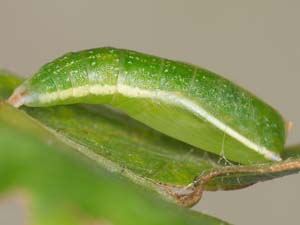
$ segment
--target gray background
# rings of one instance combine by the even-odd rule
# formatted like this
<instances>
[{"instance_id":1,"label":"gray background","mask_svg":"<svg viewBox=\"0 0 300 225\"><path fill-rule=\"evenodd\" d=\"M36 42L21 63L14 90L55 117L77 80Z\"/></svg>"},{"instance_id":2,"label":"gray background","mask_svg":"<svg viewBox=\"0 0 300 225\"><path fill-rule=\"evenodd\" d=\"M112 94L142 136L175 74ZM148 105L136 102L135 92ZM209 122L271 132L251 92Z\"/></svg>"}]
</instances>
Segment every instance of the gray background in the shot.
<instances>
[{"instance_id":1,"label":"gray background","mask_svg":"<svg viewBox=\"0 0 300 225\"><path fill-rule=\"evenodd\" d=\"M126 48L193 63L221 74L248 89L278 109L286 119L294 121L294 127L288 138L288 143L293 144L299 142L299 115L300 111L299 103L295 101L299 88L300 31L299 27L300 15L300 1L270 1L262 0L243 1L239 0L215 1L181 1L177 0L161 1L96 1L53 0L49 1L37 0L0 0L0 66L22 75L30 75L46 62L68 51L104 46L112 46ZM205 193L203 200L194 208L224 219L235 224L297 224L300 180L298 175L259 184L243 190L235 191ZM13 200L0 204L0 224L21 224L24 213L18 207L17 201Z\"/></svg>"}]
</instances>

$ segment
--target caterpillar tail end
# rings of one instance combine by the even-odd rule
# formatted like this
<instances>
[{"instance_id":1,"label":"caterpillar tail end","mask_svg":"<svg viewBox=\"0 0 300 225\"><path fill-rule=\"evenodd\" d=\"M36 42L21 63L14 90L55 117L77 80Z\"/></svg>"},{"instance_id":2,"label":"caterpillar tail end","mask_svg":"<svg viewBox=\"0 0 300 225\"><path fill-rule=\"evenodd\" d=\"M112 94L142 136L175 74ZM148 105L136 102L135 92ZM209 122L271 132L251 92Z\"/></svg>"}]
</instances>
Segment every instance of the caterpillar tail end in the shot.
<instances>
[{"instance_id":1,"label":"caterpillar tail end","mask_svg":"<svg viewBox=\"0 0 300 225\"><path fill-rule=\"evenodd\" d=\"M7 103L17 108L18 108L26 103L25 98L26 100L26 91L24 87L22 86L18 86L20 87L16 88L12 95L8 98Z\"/></svg>"}]
</instances>

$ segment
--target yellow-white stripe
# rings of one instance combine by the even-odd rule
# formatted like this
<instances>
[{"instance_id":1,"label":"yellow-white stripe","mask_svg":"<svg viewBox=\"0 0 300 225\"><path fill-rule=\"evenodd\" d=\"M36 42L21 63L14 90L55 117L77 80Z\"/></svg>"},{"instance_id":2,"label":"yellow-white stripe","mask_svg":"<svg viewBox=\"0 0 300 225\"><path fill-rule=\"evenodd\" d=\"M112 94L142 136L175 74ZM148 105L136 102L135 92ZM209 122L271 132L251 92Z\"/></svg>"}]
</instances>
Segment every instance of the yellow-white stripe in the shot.
<instances>
[{"instance_id":1,"label":"yellow-white stripe","mask_svg":"<svg viewBox=\"0 0 300 225\"><path fill-rule=\"evenodd\" d=\"M244 136L239 133L218 119L202 108L194 102L184 97L172 92L160 91L157 90L153 91L138 88L122 84L114 85L103 85L95 84L93 85L89 85L72 88L56 92L48 93L43 94L39 96L39 101L42 103L46 103L55 100L59 99L63 100L72 97L81 97L86 96L90 94L99 95L110 95L118 93L127 97L134 98L148 98L155 99L169 103L181 106L187 109L193 113L205 119L228 135L237 140L246 146L267 158L267 159L277 161L282 161L279 155L269 150L262 146L258 145ZM30 102L30 98L28 98L23 100L24 104Z\"/></svg>"}]
</instances>

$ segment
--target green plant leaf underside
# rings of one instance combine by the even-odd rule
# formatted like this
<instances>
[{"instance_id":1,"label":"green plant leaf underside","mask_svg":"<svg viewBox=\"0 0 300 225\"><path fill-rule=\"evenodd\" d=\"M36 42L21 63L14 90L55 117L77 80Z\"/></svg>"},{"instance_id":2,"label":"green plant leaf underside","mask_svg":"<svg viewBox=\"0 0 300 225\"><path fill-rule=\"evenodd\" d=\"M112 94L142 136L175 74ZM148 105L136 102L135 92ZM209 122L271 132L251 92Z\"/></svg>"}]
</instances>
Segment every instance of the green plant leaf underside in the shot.
<instances>
[{"instance_id":1,"label":"green plant leaf underside","mask_svg":"<svg viewBox=\"0 0 300 225\"><path fill-rule=\"evenodd\" d=\"M88 143L88 139L82 139L74 144L75 136L69 142L69 136L63 135L63 128L56 128L52 127L50 131L44 126L44 122L40 123L38 117L44 113L44 117L50 116L51 120L55 121L55 117L49 115L53 112L49 109L41 109L40 113L33 111L24 112L23 110L16 109L1 101L0 103L0 199L6 196L16 196L21 199L30 210L26 218L27 224L60 225L83 225L93 224L102 225L113 224L128 225L135 224L144 225L157 224L165 225L204 224L213 225L226 223L212 217L180 207L165 201L158 195L146 187L142 188L126 179L122 179L121 173L112 173L115 167L115 163L90 157L82 157L82 146L92 152L84 142ZM10 94L13 87L18 83L16 79L9 76L0 76L0 93L3 100ZM72 118L73 112L87 109L78 106L70 108L66 107L58 108L55 113L59 119L59 114L68 115ZM58 133L52 130L60 130ZM27 115L31 113L32 117ZM12 87L8 88L11 83Z\"/></svg>"}]
</instances>

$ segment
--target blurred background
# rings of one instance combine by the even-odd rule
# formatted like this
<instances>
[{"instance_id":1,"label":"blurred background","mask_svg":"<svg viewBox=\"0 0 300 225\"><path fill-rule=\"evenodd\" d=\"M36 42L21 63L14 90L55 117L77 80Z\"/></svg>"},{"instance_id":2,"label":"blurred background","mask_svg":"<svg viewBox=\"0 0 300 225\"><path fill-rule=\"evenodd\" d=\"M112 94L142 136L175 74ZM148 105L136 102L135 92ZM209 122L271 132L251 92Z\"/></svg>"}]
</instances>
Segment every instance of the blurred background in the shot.
<instances>
[{"instance_id":1,"label":"blurred background","mask_svg":"<svg viewBox=\"0 0 300 225\"><path fill-rule=\"evenodd\" d=\"M288 144L300 143L300 107L296 100L299 93L300 69L299 65L300 53L300 12L300 1L260 0L245 1L235 0L219 1L181 0L131 0L125 1L81 0L28 0L24 1L10 0L0 0L0 68L4 68L23 76L31 75L43 64L69 51L105 46L111 46L125 48L192 63L216 72L246 88L279 110L286 119L293 121L294 126L287 140ZM202 200L194 209L223 219L234 224L297 224L300 198L298 191L300 187L300 175L294 175L236 191L206 192ZM11 225L22 225L24 213L15 199L7 200L0 202L0 224Z\"/></svg>"}]
</instances>

